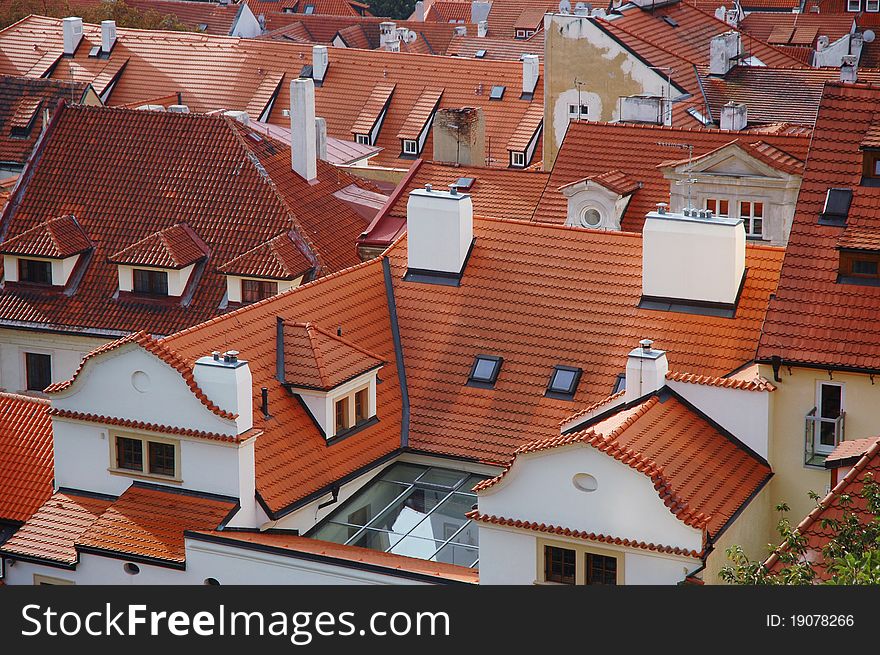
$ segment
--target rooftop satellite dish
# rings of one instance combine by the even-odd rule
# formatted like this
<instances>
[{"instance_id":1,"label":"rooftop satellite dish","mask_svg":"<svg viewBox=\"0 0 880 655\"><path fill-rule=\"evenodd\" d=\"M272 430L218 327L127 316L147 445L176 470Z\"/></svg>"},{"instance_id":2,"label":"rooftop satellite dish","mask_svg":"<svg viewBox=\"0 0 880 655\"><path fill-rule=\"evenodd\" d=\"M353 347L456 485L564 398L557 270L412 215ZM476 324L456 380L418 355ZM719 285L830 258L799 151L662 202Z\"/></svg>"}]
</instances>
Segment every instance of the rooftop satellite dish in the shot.
<instances>
[{"instance_id":1,"label":"rooftop satellite dish","mask_svg":"<svg viewBox=\"0 0 880 655\"><path fill-rule=\"evenodd\" d=\"M588 15L589 12L585 3L581 2L576 2L574 13L577 15L583 16Z\"/></svg>"},{"instance_id":2,"label":"rooftop satellite dish","mask_svg":"<svg viewBox=\"0 0 880 655\"><path fill-rule=\"evenodd\" d=\"M412 43L416 41L418 37L417 33L411 30L406 31L405 39L406 43Z\"/></svg>"},{"instance_id":3,"label":"rooftop satellite dish","mask_svg":"<svg viewBox=\"0 0 880 655\"><path fill-rule=\"evenodd\" d=\"M559 12L564 14L571 12L571 4L570 0L561 0L559 4Z\"/></svg>"},{"instance_id":4,"label":"rooftop satellite dish","mask_svg":"<svg viewBox=\"0 0 880 655\"><path fill-rule=\"evenodd\" d=\"M871 43L875 40L876 36L875 32L872 30L866 30L863 34L863 41L867 43Z\"/></svg>"}]
</instances>

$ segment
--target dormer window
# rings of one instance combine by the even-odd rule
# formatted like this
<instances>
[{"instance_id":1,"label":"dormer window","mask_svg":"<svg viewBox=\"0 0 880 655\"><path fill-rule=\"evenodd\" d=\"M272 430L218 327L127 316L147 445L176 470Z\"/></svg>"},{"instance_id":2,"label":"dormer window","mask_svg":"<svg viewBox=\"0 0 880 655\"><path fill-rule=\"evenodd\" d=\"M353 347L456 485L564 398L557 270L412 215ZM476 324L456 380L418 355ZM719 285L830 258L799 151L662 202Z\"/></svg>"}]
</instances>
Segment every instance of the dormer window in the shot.
<instances>
[{"instance_id":1,"label":"dormer window","mask_svg":"<svg viewBox=\"0 0 880 655\"><path fill-rule=\"evenodd\" d=\"M260 301L298 286L313 266L293 240L290 230L281 234L222 264L218 268L227 278L227 303L232 304L247 304Z\"/></svg>"},{"instance_id":2,"label":"dormer window","mask_svg":"<svg viewBox=\"0 0 880 655\"><path fill-rule=\"evenodd\" d=\"M851 226L845 230L838 240L839 261L838 282L846 284L855 284L875 286L880 286L880 241L872 229L868 228Z\"/></svg>"},{"instance_id":3,"label":"dormer window","mask_svg":"<svg viewBox=\"0 0 880 655\"><path fill-rule=\"evenodd\" d=\"M518 168L525 168L526 157L524 152L516 151L510 151L510 163L511 167Z\"/></svg>"},{"instance_id":4,"label":"dormer window","mask_svg":"<svg viewBox=\"0 0 880 655\"><path fill-rule=\"evenodd\" d=\"M22 258L18 258L18 278L20 282L25 282L33 284L48 285L52 285L52 266L50 261Z\"/></svg>"},{"instance_id":5,"label":"dormer window","mask_svg":"<svg viewBox=\"0 0 880 655\"><path fill-rule=\"evenodd\" d=\"M577 389L582 373L582 369L561 365L557 365L552 371L545 396L563 399L572 399Z\"/></svg>"},{"instance_id":6,"label":"dormer window","mask_svg":"<svg viewBox=\"0 0 880 655\"><path fill-rule=\"evenodd\" d=\"M41 223L23 233L6 240L2 245L5 278L7 283L23 283L48 287L64 287L83 258L83 254L92 249L92 245L76 218L70 214Z\"/></svg>"},{"instance_id":7,"label":"dormer window","mask_svg":"<svg viewBox=\"0 0 880 655\"><path fill-rule=\"evenodd\" d=\"M403 153L410 155L418 155L418 145L417 141L405 139L402 142Z\"/></svg>"},{"instance_id":8,"label":"dormer window","mask_svg":"<svg viewBox=\"0 0 880 655\"><path fill-rule=\"evenodd\" d=\"M132 291L137 294L152 296L168 296L168 275L166 271L145 269L133 269L133 287Z\"/></svg>"},{"instance_id":9,"label":"dormer window","mask_svg":"<svg viewBox=\"0 0 880 655\"><path fill-rule=\"evenodd\" d=\"M864 150L863 156L862 184L866 186L875 186L880 185L880 150Z\"/></svg>"},{"instance_id":10,"label":"dormer window","mask_svg":"<svg viewBox=\"0 0 880 655\"><path fill-rule=\"evenodd\" d=\"M278 282L274 281L262 280L243 279L241 282L242 287L241 294L241 300L243 304L247 304L257 302L268 298L278 293Z\"/></svg>"},{"instance_id":11,"label":"dormer window","mask_svg":"<svg viewBox=\"0 0 880 655\"><path fill-rule=\"evenodd\" d=\"M489 388L493 388L497 380L503 362L503 358L497 356L485 355L477 355L474 361L468 380L468 385Z\"/></svg>"},{"instance_id":12,"label":"dormer window","mask_svg":"<svg viewBox=\"0 0 880 655\"><path fill-rule=\"evenodd\" d=\"M147 437L132 433L117 433L112 435L111 444L111 460L114 464L112 472L140 477L150 477L179 480L179 457L180 443L174 440L156 437Z\"/></svg>"},{"instance_id":13,"label":"dormer window","mask_svg":"<svg viewBox=\"0 0 880 655\"><path fill-rule=\"evenodd\" d=\"M368 145L372 145L370 141L370 136L367 134L356 134L355 137L358 144Z\"/></svg>"}]
</instances>

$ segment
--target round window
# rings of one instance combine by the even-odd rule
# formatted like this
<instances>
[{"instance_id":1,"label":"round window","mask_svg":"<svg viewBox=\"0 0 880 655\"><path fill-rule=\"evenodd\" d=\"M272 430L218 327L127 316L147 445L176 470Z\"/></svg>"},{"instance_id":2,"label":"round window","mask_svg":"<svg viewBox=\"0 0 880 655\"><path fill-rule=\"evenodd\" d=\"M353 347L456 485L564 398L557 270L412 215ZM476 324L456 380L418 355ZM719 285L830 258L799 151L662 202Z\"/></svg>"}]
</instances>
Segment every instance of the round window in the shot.
<instances>
[{"instance_id":1,"label":"round window","mask_svg":"<svg viewBox=\"0 0 880 655\"><path fill-rule=\"evenodd\" d=\"M212 586L216 586L220 585L220 582L215 578L211 577L204 579L204 585Z\"/></svg>"},{"instance_id":2,"label":"round window","mask_svg":"<svg viewBox=\"0 0 880 655\"><path fill-rule=\"evenodd\" d=\"M597 209L589 208L582 211L581 222L582 226L587 227L597 227L601 221L601 215Z\"/></svg>"},{"instance_id":3,"label":"round window","mask_svg":"<svg viewBox=\"0 0 880 655\"><path fill-rule=\"evenodd\" d=\"M124 570L126 574L133 575L137 575L140 571L139 566L133 563L126 563L124 566Z\"/></svg>"},{"instance_id":4,"label":"round window","mask_svg":"<svg viewBox=\"0 0 880 655\"><path fill-rule=\"evenodd\" d=\"M596 478L594 476L584 473L577 473L572 480L573 484L578 490L586 492L591 492L596 490L598 486Z\"/></svg>"},{"instance_id":5,"label":"round window","mask_svg":"<svg viewBox=\"0 0 880 655\"><path fill-rule=\"evenodd\" d=\"M147 392L150 388L151 382L149 375L143 371L135 371L131 376L131 381L132 385L138 392L143 393Z\"/></svg>"}]
</instances>

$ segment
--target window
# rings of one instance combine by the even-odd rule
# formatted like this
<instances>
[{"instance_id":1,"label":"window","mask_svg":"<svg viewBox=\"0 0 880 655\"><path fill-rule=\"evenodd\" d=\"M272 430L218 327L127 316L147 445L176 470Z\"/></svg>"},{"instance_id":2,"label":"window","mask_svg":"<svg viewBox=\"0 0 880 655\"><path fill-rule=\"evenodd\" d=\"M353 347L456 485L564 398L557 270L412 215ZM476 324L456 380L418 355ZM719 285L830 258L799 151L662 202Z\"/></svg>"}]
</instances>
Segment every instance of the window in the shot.
<instances>
[{"instance_id":1,"label":"window","mask_svg":"<svg viewBox=\"0 0 880 655\"><path fill-rule=\"evenodd\" d=\"M569 116L569 120L578 120L588 117L589 109L588 105L582 104L569 104L568 108Z\"/></svg>"},{"instance_id":2,"label":"window","mask_svg":"<svg viewBox=\"0 0 880 655\"><path fill-rule=\"evenodd\" d=\"M52 285L51 262L29 259L18 259L18 267L19 281L37 284Z\"/></svg>"},{"instance_id":3,"label":"window","mask_svg":"<svg viewBox=\"0 0 880 655\"><path fill-rule=\"evenodd\" d=\"M566 366L556 365L551 374L547 389L547 394L562 396L570 399L574 394L577 388L583 369Z\"/></svg>"},{"instance_id":4,"label":"window","mask_svg":"<svg viewBox=\"0 0 880 655\"><path fill-rule=\"evenodd\" d=\"M511 161L511 167L519 167L521 168L525 166L525 153L517 151L510 151Z\"/></svg>"},{"instance_id":5,"label":"window","mask_svg":"<svg viewBox=\"0 0 880 655\"><path fill-rule=\"evenodd\" d=\"M845 225L847 220L852 198L852 188L829 188L827 192L826 199L822 212L819 217L819 224Z\"/></svg>"},{"instance_id":6,"label":"window","mask_svg":"<svg viewBox=\"0 0 880 655\"><path fill-rule=\"evenodd\" d=\"M487 52L488 51L484 49L480 49L475 52L475 58L479 58L481 59L486 57Z\"/></svg>"},{"instance_id":7,"label":"window","mask_svg":"<svg viewBox=\"0 0 880 655\"><path fill-rule=\"evenodd\" d=\"M747 236L752 237L763 237L763 202L758 202L742 201L740 204L740 217L743 221Z\"/></svg>"},{"instance_id":8,"label":"window","mask_svg":"<svg viewBox=\"0 0 880 655\"><path fill-rule=\"evenodd\" d=\"M601 215L599 211L594 208L587 208L582 211L580 222L582 227L597 227L601 221Z\"/></svg>"},{"instance_id":9,"label":"window","mask_svg":"<svg viewBox=\"0 0 880 655\"><path fill-rule=\"evenodd\" d=\"M714 215L726 217L729 215L729 201L725 199L720 199L708 198L705 202L705 209L712 211Z\"/></svg>"},{"instance_id":10,"label":"window","mask_svg":"<svg viewBox=\"0 0 880 655\"><path fill-rule=\"evenodd\" d=\"M518 29L517 31L516 29L516 38L521 39L522 39L526 38L526 30L522 30Z\"/></svg>"},{"instance_id":11,"label":"window","mask_svg":"<svg viewBox=\"0 0 880 655\"><path fill-rule=\"evenodd\" d=\"M576 580L576 551L569 549L550 546L545 546L544 553L544 580L547 582L553 582L563 584L574 585Z\"/></svg>"},{"instance_id":12,"label":"window","mask_svg":"<svg viewBox=\"0 0 880 655\"><path fill-rule=\"evenodd\" d=\"M338 434L344 431L350 427L348 412L349 404L349 400L347 396L336 401L335 406L335 419L334 434Z\"/></svg>"},{"instance_id":13,"label":"window","mask_svg":"<svg viewBox=\"0 0 880 655\"><path fill-rule=\"evenodd\" d=\"M847 0L847 11L852 12L859 12L861 9L861 0Z\"/></svg>"},{"instance_id":14,"label":"window","mask_svg":"<svg viewBox=\"0 0 880 655\"><path fill-rule=\"evenodd\" d=\"M32 391L42 391L51 384L51 355L35 353L25 353L26 385L26 389Z\"/></svg>"},{"instance_id":15,"label":"window","mask_svg":"<svg viewBox=\"0 0 880 655\"><path fill-rule=\"evenodd\" d=\"M114 468L119 471L129 471L143 475L167 478L178 478L179 445L177 442L163 439L116 435L113 441L115 451Z\"/></svg>"},{"instance_id":16,"label":"window","mask_svg":"<svg viewBox=\"0 0 880 655\"><path fill-rule=\"evenodd\" d=\"M506 88L505 86L493 86L491 89L489 99L492 100L501 100L505 92Z\"/></svg>"},{"instance_id":17,"label":"window","mask_svg":"<svg viewBox=\"0 0 880 655\"><path fill-rule=\"evenodd\" d=\"M168 277L165 271L142 269L133 269L133 289L134 293L148 295L164 296L168 295Z\"/></svg>"},{"instance_id":18,"label":"window","mask_svg":"<svg viewBox=\"0 0 880 655\"><path fill-rule=\"evenodd\" d=\"M369 135L363 134L356 134L356 141L358 144L371 145Z\"/></svg>"},{"instance_id":19,"label":"window","mask_svg":"<svg viewBox=\"0 0 880 655\"><path fill-rule=\"evenodd\" d=\"M880 281L880 252L870 252L854 250L840 250L840 256L838 281L861 284L873 284Z\"/></svg>"},{"instance_id":20,"label":"window","mask_svg":"<svg viewBox=\"0 0 880 655\"><path fill-rule=\"evenodd\" d=\"M249 280L242 280L242 303L253 303L270 297L278 293L278 283L273 281Z\"/></svg>"},{"instance_id":21,"label":"window","mask_svg":"<svg viewBox=\"0 0 880 655\"><path fill-rule=\"evenodd\" d=\"M498 377L503 361L501 357L485 355L477 355L474 362L468 381L468 385L475 386L493 387Z\"/></svg>"},{"instance_id":22,"label":"window","mask_svg":"<svg viewBox=\"0 0 880 655\"><path fill-rule=\"evenodd\" d=\"M418 154L418 146L417 141L405 139L403 142L403 153L406 154L414 155Z\"/></svg>"},{"instance_id":23,"label":"window","mask_svg":"<svg viewBox=\"0 0 880 655\"><path fill-rule=\"evenodd\" d=\"M369 419L369 388L365 388L355 392L355 424L358 425Z\"/></svg>"},{"instance_id":24,"label":"window","mask_svg":"<svg viewBox=\"0 0 880 655\"><path fill-rule=\"evenodd\" d=\"M806 416L806 453L805 464L822 466L825 458L844 438L844 388L843 384L831 382L818 382L816 393L816 405Z\"/></svg>"},{"instance_id":25,"label":"window","mask_svg":"<svg viewBox=\"0 0 880 655\"><path fill-rule=\"evenodd\" d=\"M880 0L866 0L865 9L868 12L876 12L880 11Z\"/></svg>"},{"instance_id":26,"label":"window","mask_svg":"<svg viewBox=\"0 0 880 655\"><path fill-rule=\"evenodd\" d=\"M304 14L309 15L310 15L314 14L315 10L315 5L311 4L309 4L305 6Z\"/></svg>"},{"instance_id":27,"label":"window","mask_svg":"<svg viewBox=\"0 0 880 655\"><path fill-rule=\"evenodd\" d=\"M617 585L617 559L613 557L591 553L586 553L585 557L586 585Z\"/></svg>"},{"instance_id":28,"label":"window","mask_svg":"<svg viewBox=\"0 0 880 655\"><path fill-rule=\"evenodd\" d=\"M874 150L865 150L863 153L863 162L862 185L875 185L880 183L880 157L880 151Z\"/></svg>"}]
</instances>

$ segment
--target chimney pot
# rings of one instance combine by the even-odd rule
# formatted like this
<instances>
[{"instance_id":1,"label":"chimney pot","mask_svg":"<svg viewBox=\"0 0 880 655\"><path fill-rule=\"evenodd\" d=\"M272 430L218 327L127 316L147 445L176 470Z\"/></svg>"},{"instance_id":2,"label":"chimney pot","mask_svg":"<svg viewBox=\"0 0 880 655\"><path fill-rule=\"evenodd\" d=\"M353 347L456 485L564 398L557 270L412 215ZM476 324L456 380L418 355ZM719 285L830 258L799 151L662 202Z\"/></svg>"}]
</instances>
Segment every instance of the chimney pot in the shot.
<instances>
[{"instance_id":1,"label":"chimney pot","mask_svg":"<svg viewBox=\"0 0 880 655\"><path fill-rule=\"evenodd\" d=\"M427 192L431 192L432 190L432 185L426 183L425 185L425 189Z\"/></svg>"},{"instance_id":2,"label":"chimney pot","mask_svg":"<svg viewBox=\"0 0 880 655\"><path fill-rule=\"evenodd\" d=\"M662 215L666 213L668 207L667 203L661 202L657 204L657 213Z\"/></svg>"},{"instance_id":3,"label":"chimney pot","mask_svg":"<svg viewBox=\"0 0 880 655\"><path fill-rule=\"evenodd\" d=\"M235 423L236 433L240 435L253 427L253 381L251 372L247 361L238 359L238 351L230 350L224 353L221 361L219 352L213 351L210 356L199 358L193 368L193 377L196 383L210 400L222 409L236 415Z\"/></svg>"},{"instance_id":4,"label":"chimney pot","mask_svg":"<svg viewBox=\"0 0 880 655\"><path fill-rule=\"evenodd\" d=\"M220 357L220 352L218 351L212 351L211 355L215 361L219 361Z\"/></svg>"},{"instance_id":5,"label":"chimney pot","mask_svg":"<svg viewBox=\"0 0 880 655\"><path fill-rule=\"evenodd\" d=\"M857 71L857 67L858 57L855 55L846 55L842 57L840 72L840 81L846 83L856 83L858 78Z\"/></svg>"},{"instance_id":6,"label":"chimney pot","mask_svg":"<svg viewBox=\"0 0 880 655\"><path fill-rule=\"evenodd\" d=\"M649 339L642 339L639 343L645 353L646 352L651 351L653 340Z\"/></svg>"},{"instance_id":7,"label":"chimney pot","mask_svg":"<svg viewBox=\"0 0 880 655\"><path fill-rule=\"evenodd\" d=\"M448 185L450 194L454 196L458 193L457 187L454 183Z\"/></svg>"}]
</instances>

